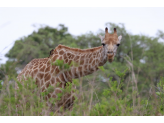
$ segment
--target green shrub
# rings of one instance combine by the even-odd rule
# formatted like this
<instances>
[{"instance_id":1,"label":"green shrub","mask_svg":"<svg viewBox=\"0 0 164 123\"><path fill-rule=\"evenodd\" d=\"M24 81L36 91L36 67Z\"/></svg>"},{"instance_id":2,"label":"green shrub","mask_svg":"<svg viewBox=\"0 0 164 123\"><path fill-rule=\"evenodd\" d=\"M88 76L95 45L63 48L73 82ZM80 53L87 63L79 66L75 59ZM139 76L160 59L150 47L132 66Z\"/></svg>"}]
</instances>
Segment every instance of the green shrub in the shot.
<instances>
[{"instance_id":1,"label":"green shrub","mask_svg":"<svg viewBox=\"0 0 164 123\"><path fill-rule=\"evenodd\" d=\"M106 82L106 85L99 95L96 93L99 91L96 84L95 85L95 81L88 81L88 85L83 85L83 78L78 79L74 79L72 83L68 82L65 89L62 89L62 93L58 93L57 98L50 98L49 101L53 104L60 100L63 95L72 91L76 94L74 95L75 99L73 106L70 110L66 109L62 106L56 111L50 111L49 108L46 104L46 100L45 98L47 94L55 90L54 86L50 86L43 92L41 92L39 87L35 83L35 81L31 78L24 80L23 84L16 80L10 81L14 79L9 78L4 81L0 81L0 115L3 116L10 115L8 116L13 116L17 115L22 116L34 116L47 115L56 116L60 115L69 116L67 115L76 116L133 116L137 115L145 116L160 115L164 115L164 77L162 77L157 86L152 85L152 89L148 92L148 96L146 97L141 95L137 90L132 89L135 84L130 84L127 86L124 79L126 74L130 71L127 69L122 72L115 69L114 71L117 76L117 80L113 79L108 73L108 71L101 66L100 69L101 72L104 72L104 78L108 78L108 82ZM15 84L18 84L19 89L15 90ZM89 86L86 90L85 86ZM77 89L74 88L76 85ZM16 97L14 96L16 92ZM48 113L45 112L49 111Z\"/></svg>"}]
</instances>

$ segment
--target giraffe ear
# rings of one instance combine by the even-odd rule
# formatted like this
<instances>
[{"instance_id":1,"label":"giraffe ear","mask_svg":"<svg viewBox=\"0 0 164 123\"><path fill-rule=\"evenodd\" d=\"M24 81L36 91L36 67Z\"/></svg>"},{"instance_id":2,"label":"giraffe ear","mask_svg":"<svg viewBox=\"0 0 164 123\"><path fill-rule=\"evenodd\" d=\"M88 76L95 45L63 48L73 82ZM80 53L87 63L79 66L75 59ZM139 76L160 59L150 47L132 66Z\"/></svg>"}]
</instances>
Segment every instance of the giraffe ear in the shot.
<instances>
[{"instance_id":1,"label":"giraffe ear","mask_svg":"<svg viewBox=\"0 0 164 123\"><path fill-rule=\"evenodd\" d=\"M122 38L121 34L118 38L118 44L120 44Z\"/></svg>"},{"instance_id":2,"label":"giraffe ear","mask_svg":"<svg viewBox=\"0 0 164 123\"><path fill-rule=\"evenodd\" d=\"M101 39L101 43L103 41L104 37L104 36L99 35L99 38Z\"/></svg>"},{"instance_id":3,"label":"giraffe ear","mask_svg":"<svg viewBox=\"0 0 164 123\"><path fill-rule=\"evenodd\" d=\"M119 42L120 40L121 42L122 36L121 34L118 38Z\"/></svg>"}]
</instances>

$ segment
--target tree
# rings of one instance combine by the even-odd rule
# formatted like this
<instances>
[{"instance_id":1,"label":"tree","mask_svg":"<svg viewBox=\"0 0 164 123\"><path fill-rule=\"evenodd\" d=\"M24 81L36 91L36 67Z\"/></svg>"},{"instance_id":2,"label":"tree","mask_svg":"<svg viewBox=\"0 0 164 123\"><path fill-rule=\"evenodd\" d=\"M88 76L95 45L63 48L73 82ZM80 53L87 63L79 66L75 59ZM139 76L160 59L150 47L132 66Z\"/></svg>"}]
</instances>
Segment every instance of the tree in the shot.
<instances>
[{"instance_id":1,"label":"tree","mask_svg":"<svg viewBox=\"0 0 164 123\"><path fill-rule=\"evenodd\" d=\"M69 33L68 32L68 28L63 25L60 24L57 28L48 27L48 26L41 28L36 32L34 31L33 33L26 37L24 37L18 40L16 40L14 45L6 55L6 57L8 57L10 61L15 61L19 62L17 65L18 68L23 69L25 65L35 58L41 58L48 57L51 49L55 49L56 46L58 46L58 44L64 44L68 46L75 46L75 40L71 34Z\"/></svg>"},{"instance_id":2,"label":"tree","mask_svg":"<svg viewBox=\"0 0 164 123\"><path fill-rule=\"evenodd\" d=\"M0 80L4 80L6 77L10 77L13 78L17 76L17 72L15 68L16 66L16 62L11 61L7 61L5 64L1 64L0 67Z\"/></svg>"}]
</instances>

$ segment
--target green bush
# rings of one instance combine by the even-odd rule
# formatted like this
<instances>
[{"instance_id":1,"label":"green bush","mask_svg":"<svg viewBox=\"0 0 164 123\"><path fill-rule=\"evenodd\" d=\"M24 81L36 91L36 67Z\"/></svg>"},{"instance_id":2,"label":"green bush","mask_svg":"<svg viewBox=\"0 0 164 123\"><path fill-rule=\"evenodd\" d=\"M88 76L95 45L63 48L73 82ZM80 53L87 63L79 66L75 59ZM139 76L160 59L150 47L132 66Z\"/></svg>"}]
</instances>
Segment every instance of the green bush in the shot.
<instances>
[{"instance_id":1,"label":"green bush","mask_svg":"<svg viewBox=\"0 0 164 123\"><path fill-rule=\"evenodd\" d=\"M108 70L101 66L100 71L104 73L104 78L108 79L106 87L101 91L101 94L98 94L98 90L97 86L100 86L95 84L95 81L88 81L88 85L83 84L83 78L78 79L74 79L72 83L68 82L65 89L62 89L62 93L58 94L56 99L50 97L49 101L53 104L60 100L62 96L66 93L70 93L71 91L75 91L75 100L73 106L70 110L66 109L62 106L58 109L54 111L49 110L49 108L46 104L46 100L45 98L47 94L55 90L53 86L49 86L47 90L43 92L41 92L39 87L35 84L35 81L31 78L24 80L23 84L18 81L13 79L14 78L9 78L4 81L0 81L0 116L13 116L17 115L22 116L34 116L47 115L56 116L60 115L69 116L69 115L74 116L116 116L133 116L137 115L145 116L160 115L164 115L164 77L162 77L157 86L152 85L152 89L148 92L148 96L146 97L141 95L137 90L138 89L133 89L135 84L130 84L127 86L124 79L126 74L129 73L129 69L127 69L122 72L115 69L114 71L118 78L119 79L115 80L108 74ZM19 88L15 91L15 84L17 84ZM77 89L73 88L76 84ZM89 88L85 89L87 85ZM16 97L15 95L16 92Z\"/></svg>"}]
</instances>

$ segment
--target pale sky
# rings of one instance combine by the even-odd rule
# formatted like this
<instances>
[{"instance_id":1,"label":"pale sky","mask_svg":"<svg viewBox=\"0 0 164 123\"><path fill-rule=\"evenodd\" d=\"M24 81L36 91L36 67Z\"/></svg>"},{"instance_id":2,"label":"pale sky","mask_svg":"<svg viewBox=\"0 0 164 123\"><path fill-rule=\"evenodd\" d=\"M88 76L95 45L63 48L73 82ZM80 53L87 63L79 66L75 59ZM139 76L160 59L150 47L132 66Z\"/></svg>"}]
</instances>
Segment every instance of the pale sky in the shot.
<instances>
[{"instance_id":1,"label":"pale sky","mask_svg":"<svg viewBox=\"0 0 164 123\"><path fill-rule=\"evenodd\" d=\"M157 31L160 30L164 31L164 18L163 14L164 12L164 8L139 8L127 7L129 8L109 7L90 8L82 7L83 8L76 7L62 7L64 8L57 7L49 8L51 7L45 8L4 8L0 7L0 60L0 64L5 62L7 60L4 56L14 44L14 41L24 36L27 36L37 29L37 27L32 27L33 23L38 25L41 24L47 25L52 27L56 27L60 24L64 24L68 29L71 34L76 35L84 34L90 31L96 33L100 29L105 30L105 23L110 22L118 24L123 22L128 32L130 32L133 34L144 34L150 36L156 36Z\"/></svg>"}]
</instances>

